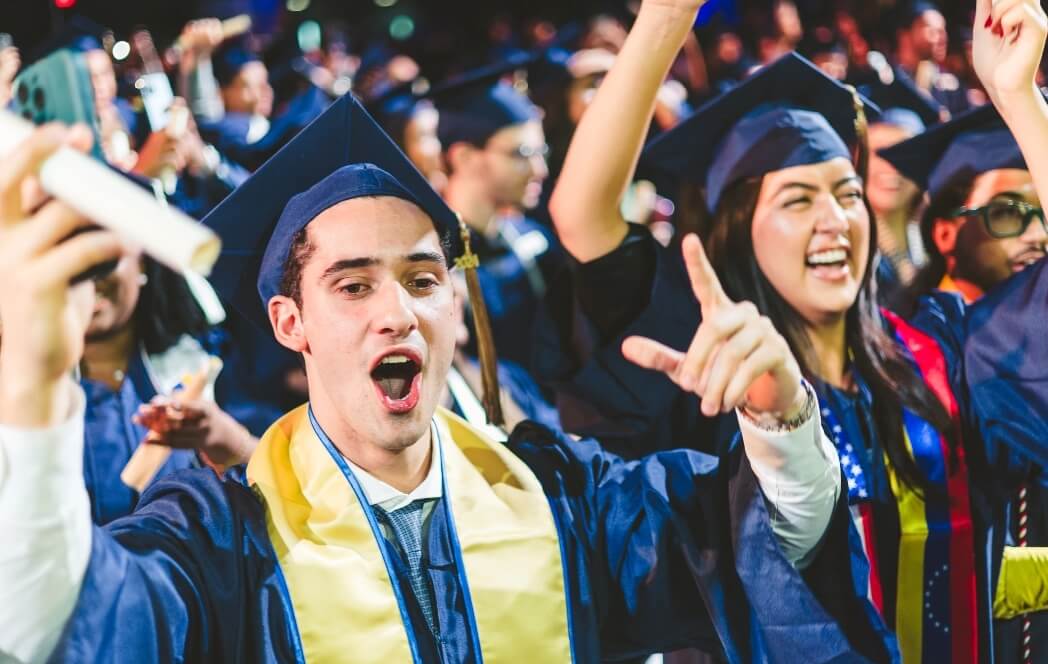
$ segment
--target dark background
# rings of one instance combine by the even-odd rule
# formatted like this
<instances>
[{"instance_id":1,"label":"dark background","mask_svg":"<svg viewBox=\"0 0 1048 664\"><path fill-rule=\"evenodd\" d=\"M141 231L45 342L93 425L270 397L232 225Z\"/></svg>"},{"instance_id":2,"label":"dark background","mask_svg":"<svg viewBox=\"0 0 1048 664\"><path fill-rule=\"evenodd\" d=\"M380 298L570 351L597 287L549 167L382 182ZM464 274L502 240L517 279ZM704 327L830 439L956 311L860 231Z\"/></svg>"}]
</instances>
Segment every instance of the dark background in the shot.
<instances>
[{"instance_id":1,"label":"dark background","mask_svg":"<svg viewBox=\"0 0 1048 664\"><path fill-rule=\"evenodd\" d=\"M160 47L171 43L187 20L208 16L228 17L240 13L251 13L255 19L255 31L272 35L274 39L292 34L300 22L315 19L326 29L336 27L349 36L349 50L358 53L383 37L394 49L414 56L425 69L440 69L453 64L474 64L490 59L495 23L500 20L518 35L527 34L529 24L540 19L562 27L602 12L629 20L628 0L310 0L304 11L288 12L286 2L306 2L301 0L0 0L0 32L10 33L25 55L74 13L88 16L114 31L116 39L124 39L134 27L147 26ZM830 20L839 9L855 15L866 28L890 34L899 9L913 0L795 0L806 23ZM740 34L746 39L761 28L772 0L710 0L699 19L706 26L742 24ZM972 0L943 0L937 3L952 25L964 25ZM398 16L411 17L415 27L412 37L400 41L388 39L390 23ZM376 4L393 2L388 8Z\"/></svg>"}]
</instances>

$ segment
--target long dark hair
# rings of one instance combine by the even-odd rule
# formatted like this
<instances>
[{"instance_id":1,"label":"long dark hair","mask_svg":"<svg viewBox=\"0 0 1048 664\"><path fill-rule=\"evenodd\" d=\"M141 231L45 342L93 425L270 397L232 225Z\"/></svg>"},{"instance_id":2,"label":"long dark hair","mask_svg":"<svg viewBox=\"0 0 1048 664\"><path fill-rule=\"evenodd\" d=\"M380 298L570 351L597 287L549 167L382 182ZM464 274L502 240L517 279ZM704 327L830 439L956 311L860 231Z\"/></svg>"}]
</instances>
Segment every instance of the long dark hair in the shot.
<instances>
[{"instance_id":1,"label":"long dark hair","mask_svg":"<svg viewBox=\"0 0 1048 664\"><path fill-rule=\"evenodd\" d=\"M133 316L133 322L138 337L149 354L161 353L174 346L183 335L198 336L206 333L210 325L183 277L149 257L144 257L143 262L143 272L148 279L141 291Z\"/></svg>"},{"instance_id":2,"label":"long dark hair","mask_svg":"<svg viewBox=\"0 0 1048 664\"><path fill-rule=\"evenodd\" d=\"M874 289L874 263L877 251L876 226L870 205L863 197L871 221L868 263L856 301L846 312L846 345L856 370L872 391L874 422L891 466L905 484L919 491L929 491L931 486L911 455L900 432L903 408L910 410L930 423L950 440L954 439L952 422L946 410L901 352L900 348L884 328ZM752 301L786 338L806 377L817 377L817 358L807 333L805 322L775 289L758 266L752 241L752 223L762 182L760 177L737 182L725 191L712 217L705 243L709 257L728 295L735 299Z\"/></svg>"}]
</instances>

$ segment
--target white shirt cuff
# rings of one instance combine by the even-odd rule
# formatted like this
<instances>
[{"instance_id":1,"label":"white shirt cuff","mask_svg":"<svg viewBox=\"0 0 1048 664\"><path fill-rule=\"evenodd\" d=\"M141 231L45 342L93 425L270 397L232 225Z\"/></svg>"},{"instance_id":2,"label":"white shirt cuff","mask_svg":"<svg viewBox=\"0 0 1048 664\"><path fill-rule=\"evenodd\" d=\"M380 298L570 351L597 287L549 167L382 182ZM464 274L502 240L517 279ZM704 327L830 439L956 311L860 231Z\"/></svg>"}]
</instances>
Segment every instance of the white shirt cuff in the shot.
<instances>
[{"instance_id":1,"label":"white shirt cuff","mask_svg":"<svg viewBox=\"0 0 1048 664\"><path fill-rule=\"evenodd\" d=\"M809 563L830 522L841 488L840 466L836 450L821 428L820 410L816 404L811 418L795 429L784 432L764 430L752 423L741 413L737 413L745 449L750 465L767 500L772 529L789 561L802 569Z\"/></svg>"}]
</instances>

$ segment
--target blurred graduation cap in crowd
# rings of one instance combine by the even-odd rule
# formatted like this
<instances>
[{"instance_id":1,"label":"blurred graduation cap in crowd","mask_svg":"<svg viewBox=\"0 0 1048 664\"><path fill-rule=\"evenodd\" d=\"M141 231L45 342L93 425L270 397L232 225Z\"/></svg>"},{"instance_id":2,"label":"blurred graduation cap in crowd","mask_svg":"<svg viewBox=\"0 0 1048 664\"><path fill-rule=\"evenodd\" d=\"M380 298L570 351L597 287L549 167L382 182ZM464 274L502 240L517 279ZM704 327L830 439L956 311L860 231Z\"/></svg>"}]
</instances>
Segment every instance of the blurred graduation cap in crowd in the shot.
<instances>
[{"instance_id":1,"label":"blurred graduation cap in crowd","mask_svg":"<svg viewBox=\"0 0 1048 664\"><path fill-rule=\"evenodd\" d=\"M105 44L112 40L112 30L86 17L79 15L73 15L66 20L64 24L55 31L37 46L24 55L21 66L26 67L61 49L68 49L78 53L84 53L94 50L105 50Z\"/></svg>"},{"instance_id":2,"label":"blurred graduation cap in crowd","mask_svg":"<svg viewBox=\"0 0 1048 664\"><path fill-rule=\"evenodd\" d=\"M932 11L941 13L940 7L935 3L928 0L916 0L902 5L902 16L904 26L910 26L915 21L927 12Z\"/></svg>"},{"instance_id":3,"label":"blurred graduation cap in crowd","mask_svg":"<svg viewBox=\"0 0 1048 664\"><path fill-rule=\"evenodd\" d=\"M501 421L494 354L489 329L483 329L486 315L476 282L476 259L464 237L457 216L352 95L344 95L287 144L203 219L223 240L223 252L212 274L212 282L222 296L261 329L269 330L267 303L271 297L279 293L286 262L296 235L323 211L342 202L361 197L390 196L411 202L428 215L439 235L450 265L464 267L474 312L484 311L477 316L477 334L485 380L485 403L491 422ZM382 223L379 219L346 223Z\"/></svg>"},{"instance_id":4,"label":"blurred graduation cap in crowd","mask_svg":"<svg viewBox=\"0 0 1048 664\"><path fill-rule=\"evenodd\" d=\"M916 87L912 80L906 73L896 69L888 69L892 79L886 83L881 80L871 84L858 87L860 92L880 107L882 112L871 118L871 122L890 124L902 127L914 135L922 133L926 129L948 118L948 113L943 105Z\"/></svg>"},{"instance_id":5,"label":"blurred graduation cap in crowd","mask_svg":"<svg viewBox=\"0 0 1048 664\"><path fill-rule=\"evenodd\" d=\"M808 30L797 47L797 51L809 60L813 60L818 57L830 54L846 54L846 50L840 40L835 30L829 26L821 25Z\"/></svg>"},{"instance_id":6,"label":"blurred graduation cap in crowd","mask_svg":"<svg viewBox=\"0 0 1048 664\"><path fill-rule=\"evenodd\" d=\"M430 85L427 79L421 77L412 81L406 82L390 89L377 98L365 103L365 107L384 130L402 147L404 146L404 135L409 123L421 109L433 109L432 102L425 98L430 89Z\"/></svg>"},{"instance_id":7,"label":"blurred graduation cap in crowd","mask_svg":"<svg viewBox=\"0 0 1048 664\"><path fill-rule=\"evenodd\" d=\"M214 75L220 87L227 87L233 82L244 67L249 63L261 61L259 57L249 49L245 40L237 39L226 42L217 48L212 55L212 66Z\"/></svg>"},{"instance_id":8,"label":"blurred graduation cap in crowd","mask_svg":"<svg viewBox=\"0 0 1048 664\"><path fill-rule=\"evenodd\" d=\"M967 182L988 171L1007 168L1027 169L1026 164L1017 143L992 104L988 104L958 116L947 122L931 128L924 133L890 147L880 150L878 154L890 163L903 175L925 190L933 200L946 189L961 182Z\"/></svg>"},{"instance_id":9,"label":"blurred graduation cap in crowd","mask_svg":"<svg viewBox=\"0 0 1048 664\"><path fill-rule=\"evenodd\" d=\"M642 160L649 167L704 186L708 208L713 212L725 190L739 181L789 167L819 163L838 157L853 159L853 146L865 139L858 135L857 126L866 124L859 114L879 109L850 88L825 75L809 61L795 53L790 53L764 68L736 87L707 103L673 129L653 140L643 151ZM857 100L864 107L857 110Z\"/></svg>"},{"instance_id":10,"label":"blurred graduation cap in crowd","mask_svg":"<svg viewBox=\"0 0 1048 664\"><path fill-rule=\"evenodd\" d=\"M480 146L485 144L496 132L505 127L540 119L541 113L528 97L521 81L526 81L527 69L535 63L538 54L527 53L469 71L434 87L429 95L439 112L438 136L445 149L458 142L466 142ZM505 79L516 77L512 84Z\"/></svg>"}]
</instances>

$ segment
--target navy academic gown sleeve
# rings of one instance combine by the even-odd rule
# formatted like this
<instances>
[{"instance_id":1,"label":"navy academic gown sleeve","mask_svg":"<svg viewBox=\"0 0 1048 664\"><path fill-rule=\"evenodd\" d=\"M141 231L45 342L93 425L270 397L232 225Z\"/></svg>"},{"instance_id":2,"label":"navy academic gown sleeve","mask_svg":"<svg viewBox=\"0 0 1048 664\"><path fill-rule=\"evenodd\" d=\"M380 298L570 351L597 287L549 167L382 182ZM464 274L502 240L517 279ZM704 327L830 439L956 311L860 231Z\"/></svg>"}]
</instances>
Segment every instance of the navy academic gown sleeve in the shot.
<instances>
[{"instance_id":1,"label":"navy academic gown sleeve","mask_svg":"<svg viewBox=\"0 0 1048 664\"><path fill-rule=\"evenodd\" d=\"M1043 471L1048 440L1048 325L1045 314L1048 303L1048 261L1042 260L987 295L972 307L963 349L972 410L984 439L1000 447L1009 446L1013 456L1036 461L1020 465L1013 460L1009 465L1013 477L1024 483L1028 491L1028 542L1030 546L1048 546L1048 480ZM1020 618L1007 621L995 621L997 661L1015 661L1019 659L1022 641ZM1033 661L1042 661L1048 651L1048 614L1041 612L1031 616ZM1016 506L998 529L1003 531L1007 525L1013 536L1019 532ZM1014 473L1016 466L1026 472Z\"/></svg>"},{"instance_id":2,"label":"navy academic gown sleeve","mask_svg":"<svg viewBox=\"0 0 1048 664\"><path fill-rule=\"evenodd\" d=\"M1048 465L1048 260L1043 260L1010 279L970 307L962 348L972 411L983 439L992 443L1005 444L1042 466Z\"/></svg>"},{"instance_id":3,"label":"navy academic gown sleeve","mask_svg":"<svg viewBox=\"0 0 1048 664\"><path fill-rule=\"evenodd\" d=\"M185 470L157 483L144 494L139 510L105 528L93 528L91 554L78 602L51 660L58 662L187 662L242 663L302 661L296 654L293 618L285 609L275 558L266 533L262 506L243 484L242 470L237 469L221 481L209 470Z\"/></svg>"},{"instance_id":4,"label":"navy academic gown sleeve","mask_svg":"<svg viewBox=\"0 0 1048 664\"><path fill-rule=\"evenodd\" d=\"M666 376L642 368L628 361L621 353L621 341L632 335L648 336L677 349L687 349L702 317L681 261L675 250L662 248L643 227L631 226L632 247L626 245L592 264L576 264L551 286L536 324L537 350L533 356L533 369L537 380L552 389L565 430L597 438L613 452L632 459L654 451L694 445L706 452L717 453L738 429L734 415L710 419L702 416L697 397L684 393ZM595 315L608 309L608 302L594 302L587 312L588 298L580 269L597 271L597 281L631 305L604 321L595 321ZM654 254L652 262L630 260L626 253L639 249ZM625 278L629 283L617 284L613 280Z\"/></svg>"},{"instance_id":5,"label":"navy academic gown sleeve","mask_svg":"<svg viewBox=\"0 0 1048 664\"><path fill-rule=\"evenodd\" d=\"M543 483L559 525L569 585L574 646L578 662L607 661L692 646L736 661L817 662L893 661L897 656L893 640L866 599L866 563L860 552L843 493L816 559L802 575L785 559L771 530L766 504L737 439L731 454L722 459L691 450L667 451L628 463L591 440L574 440L529 422L515 428L508 445L526 461Z\"/></svg>"},{"instance_id":6,"label":"navy academic gown sleeve","mask_svg":"<svg viewBox=\"0 0 1048 664\"><path fill-rule=\"evenodd\" d=\"M502 388L508 391L509 395L529 419L556 430L561 428L557 410L546 400L539 386L524 368L512 362L500 360L498 364L499 381Z\"/></svg>"}]
</instances>

